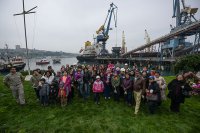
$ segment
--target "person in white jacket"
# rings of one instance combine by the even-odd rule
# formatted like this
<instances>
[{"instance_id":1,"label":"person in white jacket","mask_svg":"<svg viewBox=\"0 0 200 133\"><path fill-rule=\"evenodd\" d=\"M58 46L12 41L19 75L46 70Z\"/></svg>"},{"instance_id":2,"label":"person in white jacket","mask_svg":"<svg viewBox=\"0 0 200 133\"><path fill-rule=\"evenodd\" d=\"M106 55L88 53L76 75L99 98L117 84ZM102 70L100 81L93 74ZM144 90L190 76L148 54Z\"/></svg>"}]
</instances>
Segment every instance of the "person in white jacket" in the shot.
<instances>
[{"instance_id":1,"label":"person in white jacket","mask_svg":"<svg viewBox=\"0 0 200 133\"><path fill-rule=\"evenodd\" d=\"M156 72L155 75L155 80L158 84L160 89L161 97L162 102L164 100L166 100L166 92L165 94L166 90L166 86L167 87L165 79L161 76L160 77L160 72Z\"/></svg>"},{"instance_id":2,"label":"person in white jacket","mask_svg":"<svg viewBox=\"0 0 200 133\"><path fill-rule=\"evenodd\" d=\"M44 76L41 77L45 79L45 83L48 83L46 84L51 85L53 80L54 80L54 77L50 71L46 71L44 75Z\"/></svg>"}]
</instances>

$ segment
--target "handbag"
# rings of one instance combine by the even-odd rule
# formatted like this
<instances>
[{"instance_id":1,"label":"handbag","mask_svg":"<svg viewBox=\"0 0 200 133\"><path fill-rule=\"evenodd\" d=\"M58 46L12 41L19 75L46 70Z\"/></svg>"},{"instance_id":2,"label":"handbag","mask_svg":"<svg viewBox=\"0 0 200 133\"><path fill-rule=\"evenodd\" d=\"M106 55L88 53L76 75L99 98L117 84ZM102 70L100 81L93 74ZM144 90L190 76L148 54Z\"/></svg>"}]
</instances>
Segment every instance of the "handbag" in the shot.
<instances>
[{"instance_id":1,"label":"handbag","mask_svg":"<svg viewBox=\"0 0 200 133\"><path fill-rule=\"evenodd\" d=\"M184 84L186 85L182 86L182 93L186 98L190 98L190 91L192 90L190 86L188 84Z\"/></svg>"},{"instance_id":2,"label":"handbag","mask_svg":"<svg viewBox=\"0 0 200 133\"><path fill-rule=\"evenodd\" d=\"M157 101L158 99L158 95L156 94L147 94L146 99L152 101Z\"/></svg>"},{"instance_id":3,"label":"handbag","mask_svg":"<svg viewBox=\"0 0 200 133\"><path fill-rule=\"evenodd\" d=\"M184 89L182 89L182 93L186 98L190 98L190 94L189 91L188 91Z\"/></svg>"}]
</instances>

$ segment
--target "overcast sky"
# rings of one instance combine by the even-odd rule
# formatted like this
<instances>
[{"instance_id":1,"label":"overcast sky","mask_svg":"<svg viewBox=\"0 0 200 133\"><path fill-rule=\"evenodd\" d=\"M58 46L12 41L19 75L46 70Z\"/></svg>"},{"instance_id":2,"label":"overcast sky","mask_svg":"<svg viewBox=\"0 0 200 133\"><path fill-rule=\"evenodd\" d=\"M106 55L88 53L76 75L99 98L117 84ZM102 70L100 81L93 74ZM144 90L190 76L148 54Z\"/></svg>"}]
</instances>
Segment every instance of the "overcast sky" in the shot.
<instances>
[{"instance_id":1,"label":"overcast sky","mask_svg":"<svg viewBox=\"0 0 200 133\"><path fill-rule=\"evenodd\" d=\"M77 53L87 40L93 41L93 35L98 28L104 23L110 3L113 2L118 6L118 29L110 31L110 38L107 42L107 48L110 50L116 43L116 32L118 36L117 41L118 46L121 46L122 32L124 29L128 51L145 43L144 36L144 31L146 28L152 40L170 32L170 24L175 25L175 20L172 19L172 0L97 0L25 0L25 6L27 11L35 6L39 7L35 10L36 14L27 15L27 23L28 45L29 48L33 48L46 50L57 51L72 52ZM23 16L13 16L13 14L22 12L22 0L0 0L0 48L3 48L6 42L10 48L13 48L17 45L21 45L21 47L25 47L23 24ZM193 7L200 7L200 0L186 0L186 5L190 5ZM196 19L200 20L200 10L196 15ZM111 27L114 27L114 21L112 21Z\"/></svg>"}]
</instances>

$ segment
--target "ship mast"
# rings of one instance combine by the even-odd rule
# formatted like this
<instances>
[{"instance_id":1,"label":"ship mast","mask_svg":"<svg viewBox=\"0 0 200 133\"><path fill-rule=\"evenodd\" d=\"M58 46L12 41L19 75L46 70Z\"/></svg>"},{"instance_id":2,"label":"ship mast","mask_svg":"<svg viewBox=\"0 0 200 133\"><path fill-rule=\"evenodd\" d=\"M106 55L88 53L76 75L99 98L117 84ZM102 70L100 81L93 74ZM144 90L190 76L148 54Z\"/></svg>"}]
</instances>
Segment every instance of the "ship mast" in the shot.
<instances>
[{"instance_id":1,"label":"ship mast","mask_svg":"<svg viewBox=\"0 0 200 133\"><path fill-rule=\"evenodd\" d=\"M122 35L122 45L121 54L127 53L126 52L126 48L125 35L123 30Z\"/></svg>"},{"instance_id":2,"label":"ship mast","mask_svg":"<svg viewBox=\"0 0 200 133\"><path fill-rule=\"evenodd\" d=\"M8 44L5 44L6 55L7 57L8 63L10 63L10 59L8 53Z\"/></svg>"},{"instance_id":3,"label":"ship mast","mask_svg":"<svg viewBox=\"0 0 200 133\"><path fill-rule=\"evenodd\" d=\"M28 48L27 39L26 26L26 17L25 19L26 14L36 13L33 11L32 10L38 7L36 6L31 9L27 11L25 11L25 7L24 0L22 0L23 4L23 12L18 14L14 14L14 16L21 15L23 15L24 21L24 27L25 37L26 49L27 57L28 69L28 73L30 76L30 68L29 61L29 57L28 52L29 54Z\"/></svg>"}]
</instances>

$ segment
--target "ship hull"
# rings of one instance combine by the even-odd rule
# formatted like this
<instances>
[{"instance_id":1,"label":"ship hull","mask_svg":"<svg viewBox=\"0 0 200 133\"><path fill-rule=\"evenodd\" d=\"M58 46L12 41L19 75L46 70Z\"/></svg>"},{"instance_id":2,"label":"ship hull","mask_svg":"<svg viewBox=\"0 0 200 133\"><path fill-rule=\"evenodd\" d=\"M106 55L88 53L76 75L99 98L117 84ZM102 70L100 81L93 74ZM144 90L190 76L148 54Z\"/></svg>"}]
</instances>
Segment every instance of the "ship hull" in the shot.
<instances>
[{"instance_id":1,"label":"ship hull","mask_svg":"<svg viewBox=\"0 0 200 133\"><path fill-rule=\"evenodd\" d=\"M81 63L86 62L86 63L95 62L97 61L95 60L97 56L85 56L81 55L76 57L80 64Z\"/></svg>"},{"instance_id":2,"label":"ship hull","mask_svg":"<svg viewBox=\"0 0 200 133\"><path fill-rule=\"evenodd\" d=\"M36 62L36 65L45 65L50 64L50 62Z\"/></svg>"},{"instance_id":3,"label":"ship hull","mask_svg":"<svg viewBox=\"0 0 200 133\"><path fill-rule=\"evenodd\" d=\"M6 73L10 71L11 67L15 67L17 71L20 71L24 69L26 65L26 63L22 63L18 64L12 64L14 65L10 64L12 65L8 64L3 64L5 65L1 66L0 71L2 73Z\"/></svg>"}]
</instances>

